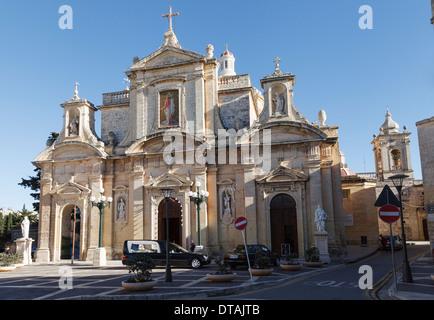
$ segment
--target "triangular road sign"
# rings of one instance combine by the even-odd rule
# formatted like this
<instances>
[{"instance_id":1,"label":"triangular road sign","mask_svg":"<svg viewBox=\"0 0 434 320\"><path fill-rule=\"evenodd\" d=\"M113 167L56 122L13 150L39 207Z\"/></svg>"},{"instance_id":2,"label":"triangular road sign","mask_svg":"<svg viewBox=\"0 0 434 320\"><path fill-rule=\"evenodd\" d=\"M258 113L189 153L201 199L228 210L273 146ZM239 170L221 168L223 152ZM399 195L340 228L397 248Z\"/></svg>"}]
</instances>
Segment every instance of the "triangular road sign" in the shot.
<instances>
[{"instance_id":1,"label":"triangular road sign","mask_svg":"<svg viewBox=\"0 0 434 320\"><path fill-rule=\"evenodd\" d=\"M376 207L381 207L388 204L394 205L398 207L400 207L400 203L399 201L388 185L385 185L385 186L376 201L374 205Z\"/></svg>"}]
</instances>

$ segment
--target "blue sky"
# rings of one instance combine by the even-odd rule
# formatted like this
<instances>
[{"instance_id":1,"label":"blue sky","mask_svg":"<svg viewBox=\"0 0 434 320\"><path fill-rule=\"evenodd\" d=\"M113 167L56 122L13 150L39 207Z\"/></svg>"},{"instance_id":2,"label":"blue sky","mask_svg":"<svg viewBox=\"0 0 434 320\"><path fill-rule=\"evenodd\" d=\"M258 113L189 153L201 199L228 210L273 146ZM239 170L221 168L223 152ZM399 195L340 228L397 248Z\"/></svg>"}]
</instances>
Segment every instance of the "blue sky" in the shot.
<instances>
[{"instance_id":1,"label":"blue sky","mask_svg":"<svg viewBox=\"0 0 434 320\"><path fill-rule=\"evenodd\" d=\"M274 71L273 59L279 56L281 71L295 74L294 99L296 107L311 121L317 120L318 111L323 108L327 114L326 124L339 126L340 149L346 154L346 161L353 172L375 171L371 141L373 134L378 134L388 108L401 129L405 124L411 134L412 163L416 178L421 178L421 174L416 122L433 116L434 92L434 30L430 23L431 9L429 0L408 1L396 0L344 0L226 1L210 2L194 0L148 1L131 0L127 1L78 0L42 1L0 0L0 93L2 152L0 159L0 206L20 210L24 203L29 210L33 201L28 190L17 185L22 178L33 174L32 160L45 148L46 140L51 131L61 132L63 110L59 105L73 96L75 81L80 82L79 95L97 105L102 104L102 93L124 90L123 80L134 56L145 57L157 49L163 42L168 23L160 14L168 12L170 5L181 14L174 19L174 29L182 48L204 54L207 44L213 44L215 56L219 56L227 44L236 57L235 69L238 74L250 74L253 86L261 90L260 79ZM69 5L73 10L73 30L61 30L57 23L62 16L58 12L61 5ZM373 10L373 29L359 29L359 7L363 5L370 5ZM96 129L100 130L100 113L96 114Z\"/></svg>"}]
</instances>

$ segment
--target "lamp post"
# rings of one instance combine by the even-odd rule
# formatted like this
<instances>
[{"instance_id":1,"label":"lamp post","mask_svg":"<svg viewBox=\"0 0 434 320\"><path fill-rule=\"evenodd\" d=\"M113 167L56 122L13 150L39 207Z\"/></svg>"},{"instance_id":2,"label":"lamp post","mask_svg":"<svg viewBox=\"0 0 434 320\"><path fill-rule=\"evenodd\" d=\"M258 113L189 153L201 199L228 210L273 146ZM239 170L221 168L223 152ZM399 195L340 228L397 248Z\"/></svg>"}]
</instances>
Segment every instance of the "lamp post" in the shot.
<instances>
[{"instance_id":1,"label":"lamp post","mask_svg":"<svg viewBox=\"0 0 434 320\"><path fill-rule=\"evenodd\" d=\"M104 193L104 189L100 187L99 193L100 191L100 196L97 200L93 195L90 199L93 208L95 206L99 208L100 212L100 217L99 236L99 248L102 248L102 221L103 211L107 204L109 208L112 201L111 197L106 198L103 194ZM107 199L107 203L106 202Z\"/></svg>"},{"instance_id":2,"label":"lamp post","mask_svg":"<svg viewBox=\"0 0 434 320\"><path fill-rule=\"evenodd\" d=\"M169 246L170 241L169 234L169 201L174 189L172 188L161 188L160 190L165 199L166 207L166 265L165 282L172 282L172 277L170 261Z\"/></svg>"},{"instance_id":3,"label":"lamp post","mask_svg":"<svg viewBox=\"0 0 434 320\"><path fill-rule=\"evenodd\" d=\"M197 226L198 232L198 243L199 247L201 244L201 240L200 219L200 205L204 202L206 202L208 195L209 197L209 192L204 190L199 190L201 183L197 180L196 185L197 191L195 192L189 191L188 194L190 198L190 201L194 202L196 204L197 208L197 222L198 228Z\"/></svg>"},{"instance_id":4,"label":"lamp post","mask_svg":"<svg viewBox=\"0 0 434 320\"><path fill-rule=\"evenodd\" d=\"M408 259L407 251L406 238L404 228L404 224L402 206L402 195L401 193L403 184L403 180L409 176L402 174L398 174L388 178L392 181L395 187L398 192L400 205L400 216L402 232L403 248L404 253L403 264L403 283L412 283L413 281L412 275ZM391 239L391 243L393 243L393 239Z\"/></svg>"}]
</instances>

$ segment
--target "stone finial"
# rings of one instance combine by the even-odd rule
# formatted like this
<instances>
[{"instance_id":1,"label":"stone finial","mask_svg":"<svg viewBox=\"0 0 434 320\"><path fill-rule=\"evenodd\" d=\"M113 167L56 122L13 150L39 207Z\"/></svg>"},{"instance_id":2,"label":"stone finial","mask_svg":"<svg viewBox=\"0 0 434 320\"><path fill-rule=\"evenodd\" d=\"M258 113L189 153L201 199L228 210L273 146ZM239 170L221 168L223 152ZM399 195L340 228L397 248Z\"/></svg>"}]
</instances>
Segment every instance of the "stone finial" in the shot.
<instances>
[{"instance_id":1,"label":"stone finial","mask_svg":"<svg viewBox=\"0 0 434 320\"><path fill-rule=\"evenodd\" d=\"M207 56L208 59L213 58L213 52L214 48L212 44L208 44L206 48Z\"/></svg>"},{"instance_id":2,"label":"stone finial","mask_svg":"<svg viewBox=\"0 0 434 320\"><path fill-rule=\"evenodd\" d=\"M75 84L75 88L74 95L72 99L73 100L78 100L80 99L78 95L78 88L79 84L77 81Z\"/></svg>"},{"instance_id":3,"label":"stone finial","mask_svg":"<svg viewBox=\"0 0 434 320\"><path fill-rule=\"evenodd\" d=\"M325 125L325 121L327 117L326 118L326 114L325 110L320 110L318 114L318 120L320 123L320 125Z\"/></svg>"}]
</instances>

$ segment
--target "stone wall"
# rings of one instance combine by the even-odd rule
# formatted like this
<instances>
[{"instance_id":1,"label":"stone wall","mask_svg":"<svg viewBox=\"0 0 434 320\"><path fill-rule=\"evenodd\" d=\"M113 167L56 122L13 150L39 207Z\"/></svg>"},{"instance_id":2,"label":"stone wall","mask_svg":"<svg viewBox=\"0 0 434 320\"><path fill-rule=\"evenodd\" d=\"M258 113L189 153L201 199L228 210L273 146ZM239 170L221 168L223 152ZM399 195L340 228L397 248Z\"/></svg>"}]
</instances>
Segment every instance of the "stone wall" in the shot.
<instances>
[{"instance_id":1,"label":"stone wall","mask_svg":"<svg viewBox=\"0 0 434 320\"><path fill-rule=\"evenodd\" d=\"M427 221L429 237L434 257L434 151L434 117L420 121L416 123L418 130L418 136L423 182L425 207L427 215Z\"/></svg>"}]
</instances>

